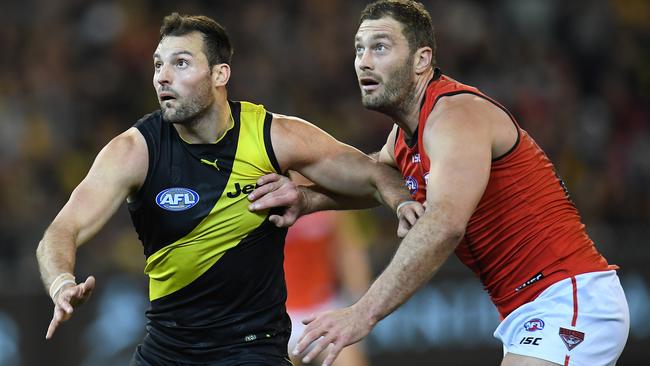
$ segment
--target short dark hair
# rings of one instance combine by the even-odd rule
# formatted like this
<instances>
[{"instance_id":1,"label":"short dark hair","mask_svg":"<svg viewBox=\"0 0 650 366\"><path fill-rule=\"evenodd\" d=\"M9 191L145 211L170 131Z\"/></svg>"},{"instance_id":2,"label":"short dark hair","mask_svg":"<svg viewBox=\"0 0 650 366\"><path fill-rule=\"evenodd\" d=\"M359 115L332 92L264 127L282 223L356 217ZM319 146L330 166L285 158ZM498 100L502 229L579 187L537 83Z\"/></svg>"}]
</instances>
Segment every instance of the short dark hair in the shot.
<instances>
[{"instance_id":1,"label":"short dark hair","mask_svg":"<svg viewBox=\"0 0 650 366\"><path fill-rule=\"evenodd\" d=\"M203 50L206 55L210 67L220 63L230 64L233 53L233 49L228 35L224 27L209 17L202 15L197 15L193 16L187 15L181 15L175 12L164 17L160 32L160 40L167 36L182 36L194 32L199 32L203 34Z\"/></svg>"},{"instance_id":2,"label":"short dark hair","mask_svg":"<svg viewBox=\"0 0 650 366\"><path fill-rule=\"evenodd\" d=\"M434 29L430 15L422 3L410 0L381 0L368 4L361 14L359 24L366 20L376 20L385 17L391 17L403 25L403 33L409 43L409 47L412 52L421 47L429 46L432 50L432 65L436 65L436 44L435 40Z\"/></svg>"}]
</instances>

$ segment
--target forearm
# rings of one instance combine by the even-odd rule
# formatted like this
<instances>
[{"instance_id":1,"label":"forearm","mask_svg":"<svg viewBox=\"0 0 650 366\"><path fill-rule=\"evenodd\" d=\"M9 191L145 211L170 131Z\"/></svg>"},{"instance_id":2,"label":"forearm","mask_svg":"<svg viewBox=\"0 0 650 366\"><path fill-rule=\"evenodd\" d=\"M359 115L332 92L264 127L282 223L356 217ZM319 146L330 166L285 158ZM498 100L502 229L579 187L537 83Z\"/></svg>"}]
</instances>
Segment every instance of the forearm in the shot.
<instances>
[{"instance_id":1,"label":"forearm","mask_svg":"<svg viewBox=\"0 0 650 366\"><path fill-rule=\"evenodd\" d=\"M330 210L345 210L362 209L376 207L381 203L378 200L371 196L364 197L360 196L353 196L334 193L318 186L313 185L311 186L299 186L298 189L301 196L301 202L303 202L303 208L301 214L309 214L314 212Z\"/></svg>"},{"instance_id":2,"label":"forearm","mask_svg":"<svg viewBox=\"0 0 650 366\"><path fill-rule=\"evenodd\" d=\"M355 305L362 309L361 313L366 315L370 324L373 325L388 315L405 302L436 273L456 247L463 234L448 231L436 224L436 213L429 213L422 216L401 243L392 261L367 292Z\"/></svg>"},{"instance_id":3,"label":"forearm","mask_svg":"<svg viewBox=\"0 0 650 366\"><path fill-rule=\"evenodd\" d=\"M320 184L309 186L301 187L302 198L304 202L305 214L318 211L329 210L363 209L375 207L381 204L395 210L400 203L413 200L404 184L401 176L397 170L385 164L369 159L359 159L355 157L349 160L341 160L337 166L346 167L346 174L336 179L331 179L322 182L323 187L318 181L322 177L315 176L312 180Z\"/></svg>"},{"instance_id":4,"label":"forearm","mask_svg":"<svg viewBox=\"0 0 650 366\"><path fill-rule=\"evenodd\" d=\"M54 280L62 273L74 273L74 269L76 256L76 246L75 242L76 238L72 230L63 227L54 223L46 230L42 240L41 240L37 249L37 259L42 280L45 287L48 292Z\"/></svg>"},{"instance_id":5,"label":"forearm","mask_svg":"<svg viewBox=\"0 0 650 366\"><path fill-rule=\"evenodd\" d=\"M375 199L395 211L400 203L412 200L413 199L405 186L403 178L399 172L386 164L373 160L372 164L376 167L372 171L371 178L371 184L375 187L375 191L374 195Z\"/></svg>"}]
</instances>

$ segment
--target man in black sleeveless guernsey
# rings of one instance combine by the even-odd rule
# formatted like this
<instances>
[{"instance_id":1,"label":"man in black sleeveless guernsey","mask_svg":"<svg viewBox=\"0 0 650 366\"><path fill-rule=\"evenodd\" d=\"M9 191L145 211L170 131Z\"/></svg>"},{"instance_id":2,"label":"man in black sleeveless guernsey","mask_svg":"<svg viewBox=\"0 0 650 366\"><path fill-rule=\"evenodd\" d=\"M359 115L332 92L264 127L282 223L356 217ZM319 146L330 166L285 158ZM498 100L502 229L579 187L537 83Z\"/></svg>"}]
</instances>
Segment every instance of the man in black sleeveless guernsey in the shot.
<instances>
[{"instance_id":1,"label":"man in black sleeveless guernsey","mask_svg":"<svg viewBox=\"0 0 650 366\"><path fill-rule=\"evenodd\" d=\"M284 306L286 294L282 262L285 230L276 227L279 215L250 211L248 197L261 175L295 170L329 191L319 198L326 202L334 193L372 204L381 201L394 210L410 198L396 172L374 161L350 146L341 143L313 125L297 118L271 114L262 105L228 100L226 86L230 76L231 45L225 30L213 20L203 16L181 16L175 13L165 18L161 28L160 41L153 57L154 75L153 82L161 108L139 120L134 126L112 140L98 155L88 174L75 190L44 235L37 252L41 275L55 305L53 318L46 337L50 339L59 325L70 318L75 308L87 300L96 282L92 275L78 285L73 276L76 248L98 232L126 199L134 226L144 246L146 261L145 273L149 276L151 306L148 312L147 335L133 356L132 365L288 365L287 344L291 325ZM423 209L416 204L409 204L401 210L400 228L410 227Z\"/></svg>"}]
</instances>

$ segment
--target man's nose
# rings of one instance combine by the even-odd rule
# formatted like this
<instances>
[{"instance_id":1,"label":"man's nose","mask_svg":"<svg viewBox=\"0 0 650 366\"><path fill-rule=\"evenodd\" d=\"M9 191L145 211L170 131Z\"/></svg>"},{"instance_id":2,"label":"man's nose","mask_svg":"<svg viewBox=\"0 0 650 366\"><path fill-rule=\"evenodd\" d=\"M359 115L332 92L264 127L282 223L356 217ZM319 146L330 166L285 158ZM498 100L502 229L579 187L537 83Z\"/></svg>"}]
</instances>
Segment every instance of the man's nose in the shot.
<instances>
[{"instance_id":1,"label":"man's nose","mask_svg":"<svg viewBox=\"0 0 650 366\"><path fill-rule=\"evenodd\" d=\"M158 71L156 75L156 82L161 85L166 85L171 84L172 78L172 74L169 69L170 68L166 65L162 65Z\"/></svg>"},{"instance_id":2,"label":"man's nose","mask_svg":"<svg viewBox=\"0 0 650 366\"><path fill-rule=\"evenodd\" d=\"M364 70L373 69L373 65L371 53L366 50L360 55L358 65L361 70Z\"/></svg>"}]
</instances>

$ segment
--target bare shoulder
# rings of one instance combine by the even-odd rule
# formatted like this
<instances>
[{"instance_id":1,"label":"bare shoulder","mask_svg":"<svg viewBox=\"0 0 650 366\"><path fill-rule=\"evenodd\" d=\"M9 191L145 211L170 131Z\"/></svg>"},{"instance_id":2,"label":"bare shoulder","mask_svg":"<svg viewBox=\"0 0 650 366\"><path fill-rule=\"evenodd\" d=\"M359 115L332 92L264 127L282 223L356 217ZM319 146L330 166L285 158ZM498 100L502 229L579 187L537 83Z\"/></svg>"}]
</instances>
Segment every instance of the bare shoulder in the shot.
<instances>
[{"instance_id":1,"label":"bare shoulder","mask_svg":"<svg viewBox=\"0 0 650 366\"><path fill-rule=\"evenodd\" d=\"M316 125L298 117L288 116L274 113L271 128L271 138L274 152L280 166L283 171L289 170L299 170L307 165L326 160L327 158L343 152L349 152L354 149L347 145L340 142Z\"/></svg>"},{"instance_id":2,"label":"bare shoulder","mask_svg":"<svg viewBox=\"0 0 650 366\"><path fill-rule=\"evenodd\" d=\"M299 136L306 134L312 133L317 130L323 133L325 132L313 124L303 119L298 117L279 114L274 113L271 130L274 138L277 133L279 138L288 137Z\"/></svg>"},{"instance_id":3,"label":"bare shoulder","mask_svg":"<svg viewBox=\"0 0 650 366\"><path fill-rule=\"evenodd\" d=\"M105 146L116 152L127 153L138 153L138 150L146 149L147 147L146 141L144 137L140 131L136 127L132 127L127 130L123 132L115 137Z\"/></svg>"},{"instance_id":4,"label":"bare shoulder","mask_svg":"<svg viewBox=\"0 0 650 366\"><path fill-rule=\"evenodd\" d=\"M91 170L90 175L112 175L116 180L123 181L126 185L139 187L143 183L147 173L149 156L146 141L144 137L137 128L132 127L112 139L99 153Z\"/></svg>"},{"instance_id":5,"label":"bare shoulder","mask_svg":"<svg viewBox=\"0 0 650 366\"><path fill-rule=\"evenodd\" d=\"M454 95L442 97L436 104L432 114L438 116L452 115L457 116L467 115L476 117L483 116L487 113L491 112L494 108L499 109L495 105L484 98L470 93L462 93Z\"/></svg>"},{"instance_id":6,"label":"bare shoulder","mask_svg":"<svg viewBox=\"0 0 650 366\"><path fill-rule=\"evenodd\" d=\"M475 143L487 143L491 148L491 156L500 156L511 148L516 142L518 132L510 116L500 107L486 98L468 93L464 93L445 97L439 100L429 118L425 131L424 139L426 145L428 140L444 138L456 138Z\"/></svg>"},{"instance_id":7,"label":"bare shoulder","mask_svg":"<svg viewBox=\"0 0 650 366\"><path fill-rule=\"evenodd\" d=\"M463 93L454 95L442 97L438 102L433 110L432 117L444 119L446 117L462 118L462 120L470 120L467 122L486 121L494 120L493 121L501 120L509 121L510 118L506 112L494 103L485 98L469 93Z\"/></svg>"}]
</instances>

